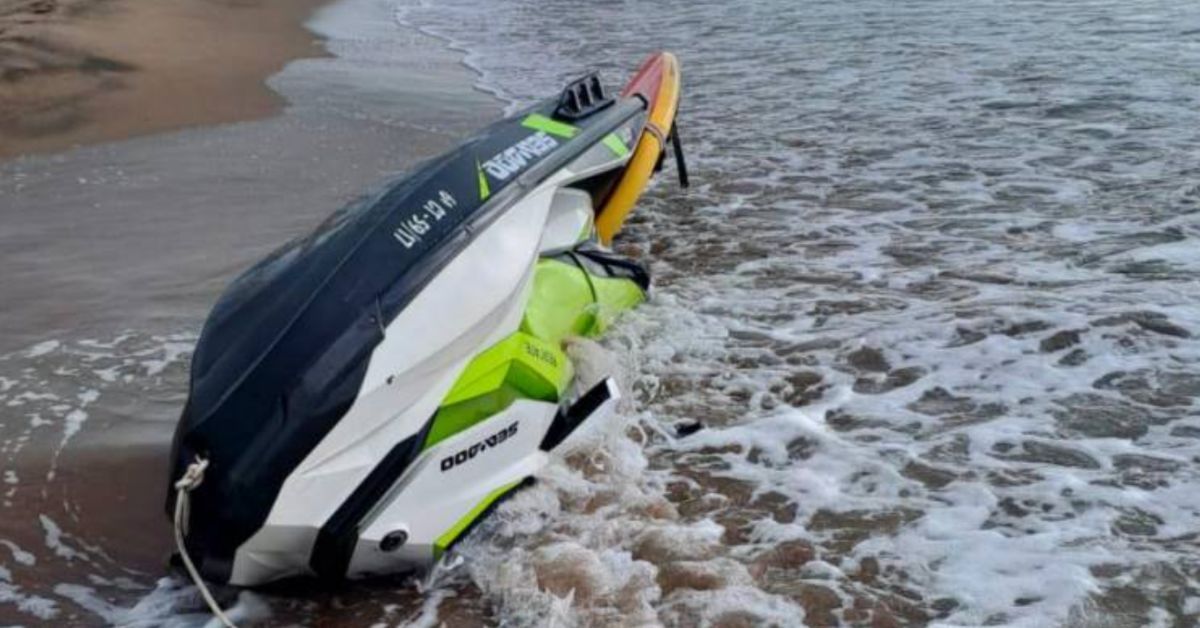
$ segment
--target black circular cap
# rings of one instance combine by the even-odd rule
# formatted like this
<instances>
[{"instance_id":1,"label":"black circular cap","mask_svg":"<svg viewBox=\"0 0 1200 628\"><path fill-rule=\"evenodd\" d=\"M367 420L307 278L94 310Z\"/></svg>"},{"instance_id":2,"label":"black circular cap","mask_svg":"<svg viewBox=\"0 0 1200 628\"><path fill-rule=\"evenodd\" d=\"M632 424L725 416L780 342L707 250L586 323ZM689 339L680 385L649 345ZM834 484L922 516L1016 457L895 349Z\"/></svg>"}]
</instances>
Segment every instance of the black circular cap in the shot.
<instances>
[{"instance_id":1,"label":"black circular cap","mask_svg":"<svg viewBox=\"0 0 1200 628\"><path fill-rule=\"evenodd\" d=\"M408 536L407 532L403 530L397 530L386 535L380 542L379 546L382 551L387 552L391 552L402 546L407 542Z\"/></svg>"}]
</instances>

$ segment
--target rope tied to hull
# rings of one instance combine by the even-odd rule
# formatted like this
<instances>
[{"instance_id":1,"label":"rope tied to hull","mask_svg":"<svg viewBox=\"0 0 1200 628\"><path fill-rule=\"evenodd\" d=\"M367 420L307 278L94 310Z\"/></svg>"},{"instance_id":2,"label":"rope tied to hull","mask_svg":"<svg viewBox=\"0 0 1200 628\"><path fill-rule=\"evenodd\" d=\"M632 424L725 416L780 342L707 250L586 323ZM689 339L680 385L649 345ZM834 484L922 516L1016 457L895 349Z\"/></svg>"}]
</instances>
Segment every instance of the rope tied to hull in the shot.
<instances>
[{"instance_id":1,"label":"rope tied to hull","mask_svg":"<svg viewBox=\"0 0 1200 628\"><path fill-rule=\"evenodd\" d=\"M237 628L235 624L229 619L214 598L189 556L184 541L190 505L190 492L198 487L203 481L205 471L209 464L207 459L197 456L194 462L188 466L183 475L175 483L176 493L174 513L174 536L180 556L189 575L214 616L227 628Z\"/></svg>"}]
</instances>

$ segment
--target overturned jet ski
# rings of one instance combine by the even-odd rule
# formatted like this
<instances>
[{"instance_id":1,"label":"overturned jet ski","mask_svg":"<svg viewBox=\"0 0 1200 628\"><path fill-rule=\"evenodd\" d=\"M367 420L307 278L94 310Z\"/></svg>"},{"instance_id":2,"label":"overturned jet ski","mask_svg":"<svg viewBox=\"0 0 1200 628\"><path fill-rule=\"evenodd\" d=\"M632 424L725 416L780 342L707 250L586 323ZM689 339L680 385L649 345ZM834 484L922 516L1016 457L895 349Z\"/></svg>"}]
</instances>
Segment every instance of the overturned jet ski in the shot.
<instances>
[{"instance_id":1,"label":"overturned jet ski","mask_svg":"<svg viewBox=\"0 0 1200 628\"><path fill-rule=\"evenodd\" d=\"M584 422L600 420L619 396L613 381L577 382L563 347L569 336L597 336L616 313L642 302L650 282L644 269L607 249L673 139L681 181L687 182L674 121L679 94L679 71L673 55L652 55L618 97L607 96L594 75L570 84L560 96L500 122L369 199L341 210L312 234L285 246L235 280L213 308L193 355L189 398L174 437L168 506L187 565L210 581L249 586L291 576L360 577L428 566L454 544L494 503L532 477Z\"/></svg>"}]
</instances>

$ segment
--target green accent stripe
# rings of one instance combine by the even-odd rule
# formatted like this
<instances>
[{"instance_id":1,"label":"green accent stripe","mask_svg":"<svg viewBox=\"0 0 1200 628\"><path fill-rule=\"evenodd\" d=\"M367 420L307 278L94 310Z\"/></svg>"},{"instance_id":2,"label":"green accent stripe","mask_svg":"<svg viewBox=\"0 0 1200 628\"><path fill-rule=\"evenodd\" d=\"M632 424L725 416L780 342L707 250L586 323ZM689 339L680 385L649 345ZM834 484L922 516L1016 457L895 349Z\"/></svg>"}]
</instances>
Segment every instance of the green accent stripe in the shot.
<instances>
[{"instance_id":1,"label":"green accent stripe","mask_svg":"<svg viewBox=\"0 0 1200 628\"><path fill-rule=\"evenodd\" d=\"M478 160L476 160L480 200L486 200L490 195L490 189L485 172L483 170Z\"/></svg>"},{"instance_id":2,"label":"green accent stripe","mask_svg":"<svg viewBox=\"0 0 1200 628\"><path fill-rule=\"evenodd\" d=\"M448 530L437 538L434 544L434 557L437 561L445 552L470 525L490 506L498 499L521 483L521 479L503 485L492 491L486 496Z\"/></svg>"},{"instance_id":3,"label":"green accent stripe","mask_svg":"<svg viewBox=\"0 0 1200 628\"><path fill-rule=\"evenodd\" d=\"M440 405L421 451L430 448L442 441L493 417L519 399L527 399L557 403L565 391L573 375L573 369L568 358L556 345L526 333L518 331L477 355L468 363Z\"/></svg>"},{"instance_id":4,"label":"green accent stripe","mask_svg":"<svg viewBox=\"0 0 1200 628\"><path fill-rule=\"evenodd\" d=\"M549 134L565 138L570 138L575 136L579 130L578 128L569 124L557 121L541 114L531 114L522 121L522 125L528 128L545 132Z\"/></svg>"},{"instance_id":5,"label":"green accent stripe","mask_svg":"<svg viewBox=\"0 0 1200 628\"><path fill-rule=\"evenodd\" d=\"M624 157L630 152L629 149L621 139L614 134L611 133L606 135L602 141L617 157Z\"/></svg>"}]
</instances>

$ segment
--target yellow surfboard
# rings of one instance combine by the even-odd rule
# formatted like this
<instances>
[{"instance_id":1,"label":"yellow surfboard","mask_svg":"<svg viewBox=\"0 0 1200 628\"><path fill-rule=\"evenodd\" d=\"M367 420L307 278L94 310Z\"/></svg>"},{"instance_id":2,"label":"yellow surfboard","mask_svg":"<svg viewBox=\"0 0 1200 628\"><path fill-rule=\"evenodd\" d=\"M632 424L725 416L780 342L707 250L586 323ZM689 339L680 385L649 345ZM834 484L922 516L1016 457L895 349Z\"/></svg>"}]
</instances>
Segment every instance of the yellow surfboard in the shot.
<instances>
[{"instance_id":1,"label":"yellow surfboard","mask_svg":"<svg viewBox=\"0 0 1200 628\"><path fill-rule=\"evenodd\" d=\"M638 71L622 92L622 97L639 96L647 103L648 117L624 174L596 216L596 229L600 241L607 246L622 226L647 184L664 150L674 122L680 94L680 75L678 61L674 55L663 52L652 55L643 62Z\"/></svg>"}]
</instances>

